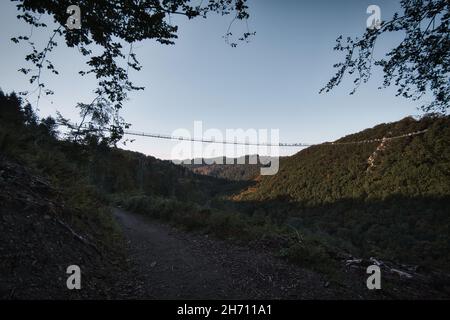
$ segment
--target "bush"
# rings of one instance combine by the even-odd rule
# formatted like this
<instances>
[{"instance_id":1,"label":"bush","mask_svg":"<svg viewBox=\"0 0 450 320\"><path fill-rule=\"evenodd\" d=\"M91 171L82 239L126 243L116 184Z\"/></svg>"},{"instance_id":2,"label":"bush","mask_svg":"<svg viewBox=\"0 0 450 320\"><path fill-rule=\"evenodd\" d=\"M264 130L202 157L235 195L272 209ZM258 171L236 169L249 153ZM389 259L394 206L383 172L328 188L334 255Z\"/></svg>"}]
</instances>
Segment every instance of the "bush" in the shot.
<instances>
[{"instance_id":1,"label":"bush","mask_svg":"<svg viewBox=\"0 0 450 320\"><path fill-rule=\"evenodd\" d=\"M307 239L303 239L302 241L297 241L293 243L287 247L280 250L280 256L287 258L290 261L301 266L322 272L331 273L335 270L336 262L330 253L328 248L323 244L318 242Z\"/></svg>"}]
</instances>

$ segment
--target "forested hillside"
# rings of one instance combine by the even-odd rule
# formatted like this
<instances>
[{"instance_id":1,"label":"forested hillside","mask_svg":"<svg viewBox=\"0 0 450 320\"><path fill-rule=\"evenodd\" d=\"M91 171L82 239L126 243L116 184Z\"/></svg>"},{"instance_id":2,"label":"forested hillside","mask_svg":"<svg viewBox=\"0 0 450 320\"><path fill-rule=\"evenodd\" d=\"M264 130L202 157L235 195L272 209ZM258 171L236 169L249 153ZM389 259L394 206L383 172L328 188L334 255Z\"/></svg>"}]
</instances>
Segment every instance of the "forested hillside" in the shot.
<instances>
[{"instance_id":1,"label":"forested hillside","mask_svg":"<svg viewBox=\"0 0 450 320\"><path fill-rule=\"evenodd\" d=\"M20 100L15 94L7 95L0 92L0 150L4 156L24 164L53 179L55 183L70 187L78 183L95 188L96 192L105 197L113 195L142 193L152 195L176 198L180 200L203 201L213 193L227 187L226 182L208 177L195 175L187 169L173 164L169 161L164 161L138 153L107 146L91 137L80 143L74 143L65 139L63 135L56 131L57 126L54 119L50 118L38 120L30 105L22 105Z\"/></svg>"},{"instance_id":2,"label":"forested hillside","mask_svg":"<svg viewBox=\"0 0 450 320\"><path fill-rule=\"evenodd\" d=\"M308 148L282 161L279 173L273 176L262 177L258 185L238 194L234 199L251 204L268 216L280 216L293 226L310 233L320 234L323 238L366 256L374 255L386 258L441 267L450 265L450 117L429 116L419 120L406 118L398 122L384 124L344 137L336 142L348 142L395 136L427 129L426 133L387 141L356 144L326 144Z\"/></svg>"},{"instance_id":3,"label":"forested hillside","mask_svg":"<svg viewBox=\"0 0 450 320\"><path fill-rule=\"evenodd\" d=\"M260 169L263 165L260 161L260 157L256 155L251 156L245 156L238 158L232 159L224 157L212 159L196 159L185 161L182 165L187 168L198 174L234 181L246 181L253 180L260 175Z\"/></svg>"},{"instance_id":4,"label":"forested hillside","mask_svg":"<svg viewBox=\"0 0 450 320\"><path fill-rule=\"evenodd\" d=\"M450 194L450 118L439 118L428 117L419 121L409 118L390 124L382 124L367 130L341 138L335 142L361 141L398 135L428 129L424 134L386 141L384 149L375 155L373 165L368 162L381 142L377 142L343 145L335 145L325 144L308 148L281 162L279 174L272 176L262 177L261 182L256 192L248 195L247 199L267 200L283 197L309 204L320 204L342 199L361 198L385 198L393 195L418 196L442 196Z\"/></svg>"}]
</instances>

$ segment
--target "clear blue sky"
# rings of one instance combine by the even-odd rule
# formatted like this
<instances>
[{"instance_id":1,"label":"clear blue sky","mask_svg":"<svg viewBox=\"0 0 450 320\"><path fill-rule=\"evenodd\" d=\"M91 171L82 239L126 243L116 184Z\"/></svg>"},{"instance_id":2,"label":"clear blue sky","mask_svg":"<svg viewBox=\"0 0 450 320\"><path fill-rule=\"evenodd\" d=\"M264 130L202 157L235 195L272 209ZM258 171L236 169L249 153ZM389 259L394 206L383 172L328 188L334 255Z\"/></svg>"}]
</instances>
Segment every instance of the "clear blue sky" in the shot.
<instances>
[{"instance_id":1,"label":"clear blue sky","mask_svg":"<svg viewBox=\"0 0 450 320\"><path fill-rule=\"evenodd\" d=\"M352 36L362 34L366 26L366 9L371 3L381 6L382 18L389 18L399 7L398 1L388 0L317 0L313 1L249 0L250 13L249 28L257 33L249 43L232 48L225 43L223 38L232 17L211 16L207 19L188 21L182 17L174 17L171 22L179 25L179 38L174 46L164 46L151 41L135 44L135 51L143 66L143 71L132 73L134 83L147 87L145 91L132 94L122 113L134 130L165 133L170 133L179 128L192 129L194 120L201 120L206 128L280 129L280 140L288 142L314 142L329 141L380 123L395 121L407 116L421 114L417 109L420 103L395 97L395 88L378 90L381 80L381 73L377 71L369 83L361 87L355 95L350 97L351 83L347 82L331 93L319 95L319 90L333 74L332 65L341 58L332 49L339 34ZM62 43L50 56L60 73L59 77L45 73L44 79L56 95L41 99L39 110L40 116L54 115L56 110L73 120L77 120L76 102L89 100L95 87L95 79L78 77L77 70L85 69L83 57L75 50L68 49ZM30 27L17 20L15 4L4 0L0 4L1 37L0 86L5 92L31 89L27 78L16 71L25 65L24 57L28 49L25 45L16 45L9 41L11 37L29 33ZM169 159L174 142L139 137L129 148L164 159ZM375 55L379 56L399 40L391 37L378 43ZM50 30L35 31L32 39L42 47L47 43ZM244 31L244 25L236 23L233 30L238 33ZM285 149L281 154L292 154L297 149Z\"/></svg>"}]
</instances>

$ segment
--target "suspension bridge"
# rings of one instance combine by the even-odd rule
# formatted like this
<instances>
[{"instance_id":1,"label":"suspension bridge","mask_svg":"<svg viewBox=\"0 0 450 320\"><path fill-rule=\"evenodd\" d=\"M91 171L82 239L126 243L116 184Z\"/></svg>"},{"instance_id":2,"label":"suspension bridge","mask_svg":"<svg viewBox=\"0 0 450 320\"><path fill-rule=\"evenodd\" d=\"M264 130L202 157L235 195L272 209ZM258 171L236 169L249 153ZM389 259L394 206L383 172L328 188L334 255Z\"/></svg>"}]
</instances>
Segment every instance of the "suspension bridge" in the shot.
<instances>
[{"instance_id":1,"label":"suspension bridge","mask_svg":"<svg viewBox=\"0 0 450 320\"><path fill-rule=\"evenodd\" d=\"M238 145L251 146L276 147L308 147L320 145L344 145L359 144L379 142L399 139L423 134L429 130L425 129L423 130L415 131L400 135L371 139L352 141L340 141L332 142L310 143L299 142L293 143L262 143L243 141L239 141L219 140L203 138L189 137L170 135L168 134L152 133L130 130L124 130L125 135L146 137L158 139L205 143ZM107 129L95 129L80 125L69 123L58 123L61 125L80 130L81 129L96 131L110 131Z\"/></svg>"}]
</instances>

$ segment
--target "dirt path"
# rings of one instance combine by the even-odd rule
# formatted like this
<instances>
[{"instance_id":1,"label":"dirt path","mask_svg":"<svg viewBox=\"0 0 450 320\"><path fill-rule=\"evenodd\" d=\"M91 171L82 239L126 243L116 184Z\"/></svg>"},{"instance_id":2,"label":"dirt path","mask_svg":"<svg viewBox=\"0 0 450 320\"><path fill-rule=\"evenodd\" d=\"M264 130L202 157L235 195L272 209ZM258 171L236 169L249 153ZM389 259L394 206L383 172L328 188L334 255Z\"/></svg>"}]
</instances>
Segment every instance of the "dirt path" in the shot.
<instances>
[{"instance_id":1,"label":"dirt path","mask_svg":"<svg viewBox=\"0 0 450 320\"><path fill-rule=\"evenodd\" d=\"M276 258L269 254L242 247L223 241L208 238L204 235L181 232L169 226L150 220L143 216L115 209L114 214L122 227L126 238L131 261L136 266L136 273L142 284L143 298L172 299L262 299L266 298L301 299L358 297L356 294L349 292L348 288L330 286L322 275L296 267Z\"/></svg>"}]
</instances>

